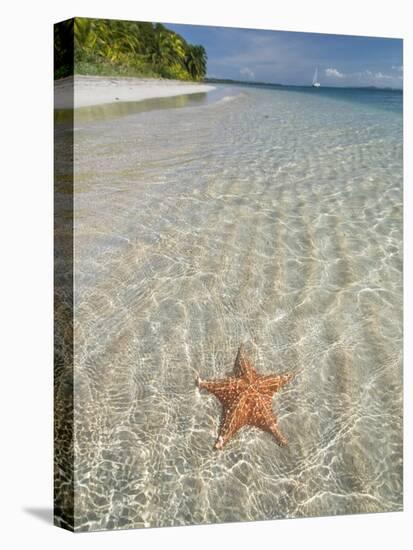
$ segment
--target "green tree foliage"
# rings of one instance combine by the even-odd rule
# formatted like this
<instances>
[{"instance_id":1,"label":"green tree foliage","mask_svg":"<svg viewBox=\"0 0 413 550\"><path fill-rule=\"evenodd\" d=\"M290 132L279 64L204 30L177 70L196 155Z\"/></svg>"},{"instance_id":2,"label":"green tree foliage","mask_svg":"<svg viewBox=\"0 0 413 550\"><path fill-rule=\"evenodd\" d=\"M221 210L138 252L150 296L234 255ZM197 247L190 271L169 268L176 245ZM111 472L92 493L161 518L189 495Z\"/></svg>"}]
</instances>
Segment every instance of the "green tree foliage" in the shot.
<instances>
[{"instance_id":1,"label":"green tree foliage","mask_svg":"<svg viewBox=\"0 0 413 550\"><path fill-rule=\"evenodd\" d=\"M141 76L156 76L186 80L202 80L206 73L207 56L204 47L189 44L179 35L158 23L154 23L76 18L72 21L72 28L67 28L61 24L55 25L55 78L73 73L70 69L70 64L64 54L64 44L70 43L70 31L74 42L74 72L78 74L95 74Z\"/></svg>"},{"instance_id":2,"label":"green tree foliage","mask_svg":"<svg viewBox=\"0 0 413 550\"><path fill-rule=\"evenodd\" d=\"M186 52L185 61L185 65L192 78L195 80L199 80L205 76L206 72L206 63L207 57L206 52L203 46L199 45L188 45Z\"/></svg>"},{"instance_id":3,"label":"green tree foliage","mask_svg":"<svg viewBox=\"0 0 413 550\"><path fill-rule=\"evenodd\" d=\"M54 26L54 56L55 78L58 78L72 74L74 70L74 45L73 41L74 27L74 19L60 22Z\"/></svg>"}]
</instances>

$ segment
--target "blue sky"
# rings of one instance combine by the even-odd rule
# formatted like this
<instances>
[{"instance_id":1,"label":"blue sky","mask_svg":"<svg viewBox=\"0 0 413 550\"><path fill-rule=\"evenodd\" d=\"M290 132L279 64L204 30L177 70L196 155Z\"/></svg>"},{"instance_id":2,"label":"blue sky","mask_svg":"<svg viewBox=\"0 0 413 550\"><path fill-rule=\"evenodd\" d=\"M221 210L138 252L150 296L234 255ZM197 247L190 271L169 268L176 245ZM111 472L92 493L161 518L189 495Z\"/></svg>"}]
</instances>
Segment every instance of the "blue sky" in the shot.
<instances>
[{"instance_id":1,"label":"blue sky","mask_svg":"<svg viewBox=\"0 0 413 550\"><path fill-rule=\"evenodd\" d=\"M261 81L294 85L306 85L311 84L314 71L317 65L319 80L323 86L370 86L403 88L403 49L402 40L398 39L290 32L169 24L165 24L168 28L177 32L189 42L204 45L208 55L208 77Z\"/></svg>"}]
</instances>

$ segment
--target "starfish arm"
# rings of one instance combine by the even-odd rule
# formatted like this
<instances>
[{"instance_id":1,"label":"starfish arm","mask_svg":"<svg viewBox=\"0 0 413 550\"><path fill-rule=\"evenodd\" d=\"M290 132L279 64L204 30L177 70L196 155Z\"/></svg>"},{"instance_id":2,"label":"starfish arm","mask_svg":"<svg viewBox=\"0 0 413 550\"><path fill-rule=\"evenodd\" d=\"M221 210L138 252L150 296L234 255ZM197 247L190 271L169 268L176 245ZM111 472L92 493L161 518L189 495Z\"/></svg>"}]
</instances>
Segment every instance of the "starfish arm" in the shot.
<instances>
[{"instance_id":1,"label":"starfish arm","mask_svg":"<svg viewBox=\"0 0 413 550\"><path fill-rule=\"evenodd\" d=\"M272 374L263 376L257 373L245 352L242 343L238 350L234 368L236 376L217 380L202 380L198 377L196 384L201 389L205 389L216 396L223 405L223 415L219 435L214 447L221 450L228 440L241 428L245 425L255 426L272 434L280 445L287 445L287 440L278 427L276 418L272 409L272 395L293 379L296 373L286 373L279 375Z\"/></svg>"},{"instance_id":2,"label":"starfish arm","mask_svg":"<svg viewBox=\"0 0 413 550\"><path fill-rule=\"evenodd\" d=\"M235 362L235 366L234 369L237 374L245 378L249 382L253 382L257 378L257 374L254 368L248 358L245 351L243 344L242 343L239 347L237 355Z\"/></svg>"},{"instance_id":3,"label":"starfish arm","mask_svg":"<svg viewBox=\"0 0 413 550\"><path fill-rule=\"evenodd\" d=\"M258 386L260 393L271 396L275 393L294 378L294 373L286 373L281 375L274 375L260 376L258 379Z\"/></svg>"},{"instance_id":4,"label":"starfish arm","mask_svg":"<svg viewBox=\"0 0 413 550\"><path fill-rule=\"evenodd\" d=\"M281 446L286 446L288 442L287 440L278 427L276 418L272 410L271 397L269 396L261 395L254 408L252 412L250 423L259 428L272 434Z\"/></svg>"},{"instance_id":5,"label":"starfish arm","mask_svg":"<svg viewBox=\"0 0 413 550\"><path fill-rule=\"evenodd\" d=\"M244 385L242 380L235 378L230 378L218 380L201 380L199 377L197 380L197 386L201 389L205 389L216 396L221 402L225 406L227 406L239 396L242 390L242 386Z\"/></svg>"},{"instance_id":6,"label":"starfish arm","mask_svg":"<svg viewBox=\"0 0 413 550\"><path fill-rule=\"evenodd\" d=\"M221 449L232 436L243 426L247 424L251 412L251 408L248 400L248 396L245 392L241 397L232 403L229 407L224 409L224 414L218 439L214 446L217 449Z\"/></svg>"},{"instance_id":7,"label":"starfish arm","mask_svg":"<svg viewBox=\"0 0 413 550\"><path fill-rule=\"evenodd\" d=\"M283 435L278 426L276 422L271 427L270 431L274 436L280 446L287 446L288 442L287 438Z\"/></svg>"}]
</instances>

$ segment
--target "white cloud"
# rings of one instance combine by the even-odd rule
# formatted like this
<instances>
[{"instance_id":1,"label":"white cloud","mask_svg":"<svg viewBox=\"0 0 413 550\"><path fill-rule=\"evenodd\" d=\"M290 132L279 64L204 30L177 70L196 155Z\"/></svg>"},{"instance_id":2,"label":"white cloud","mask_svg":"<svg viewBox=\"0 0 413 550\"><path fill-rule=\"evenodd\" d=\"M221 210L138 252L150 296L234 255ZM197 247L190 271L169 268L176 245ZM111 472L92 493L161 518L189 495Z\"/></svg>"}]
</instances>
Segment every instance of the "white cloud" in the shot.
<instances>
[{"instance_id":1,"label":"white cloud","mask_svg":"<svg viewBox=\"0 0 413 550\"><path fill-rule=\"evenodd\" d=\"M402 65L398 66L394 66L393 64L392 69L400 72L404 71L403 70L403 66Z\"/></svg>"},{"instance_id":2,"label":"white cloud","mask_svg":"<svg viewBox=\"0 0 413 550\"><path fill-rule=\"evenodd\" d=\"M255 78L255 74L251 69L247 67L242 67L244 68L240 69L240 73L242 76L252 80L253 79Z\"/></svg>"},{"instance_id":3,"label":"white cloud","mask_svg":"<svg viewBox=\"0 0 413 550\"><path fill-rule=\"evenodd\" d=\"M395 76L390 74L385 74L380 71L374 73L369 70L364 70L366 71L354 73L349 76L353 76L359 79L367 79L370 84L377 84L381 81L386 81L389 83L402 79L403 77L400 75Z\"/></svg>"},{"instance_id":4,"label":"white cloud","mask_svg":"<svg viewBox=\"0 0 413 550\"><path fill-rule=\"evenodd\" d=\"M325 71L326 76L338 78L344 78L346 75L343 73L342 73L335 68L327 68Z\"/></svg>"},{"instance_id":5,"label":"white cloud","mask_svg":"<svg viewBox=\"0 0 413 550\"><path fill-rule=\"evenodd\" d=\"M402 74L389 74L378 71L374 72L368 69L363 71L347 73L343 73L334 68L328 68L324 71L327 77L332 77L335 79L341 79L343 85L368 86L379 86L400 87L402 79L403 79ZM399 66L392 66L392 69L399 71Z\"/></svg>"}]
</instances>

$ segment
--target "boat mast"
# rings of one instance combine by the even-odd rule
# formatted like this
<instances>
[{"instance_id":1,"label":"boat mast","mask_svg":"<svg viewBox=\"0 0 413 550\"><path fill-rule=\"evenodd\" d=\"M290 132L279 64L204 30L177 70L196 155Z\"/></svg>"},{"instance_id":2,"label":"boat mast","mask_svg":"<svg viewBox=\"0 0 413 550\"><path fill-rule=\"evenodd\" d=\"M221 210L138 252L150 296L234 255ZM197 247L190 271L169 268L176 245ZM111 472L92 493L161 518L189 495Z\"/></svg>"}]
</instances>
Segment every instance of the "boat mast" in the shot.
<instances>
[{"instance_id":1,"label":"boat mast","mask_svg":"<svg viewBox=\"0 0 413 550\"><path fill-rule=\"evenodd\" d=\"M317 82L318 78L318 65L315 70L313 80L313 84L315 84Z\"/></svg>"},{"instance_id":2,"label":"boat mast","mask_svg":"<svg viewBox=\"0 0 413 550\"><path fill-rule=\"evenodd\" d=\"M313 87L320 87L320 83L318 81L318 65L315 70L315 71L312 84Z\"/></svg>"}]
</instances>

